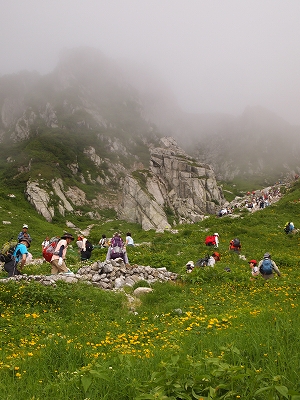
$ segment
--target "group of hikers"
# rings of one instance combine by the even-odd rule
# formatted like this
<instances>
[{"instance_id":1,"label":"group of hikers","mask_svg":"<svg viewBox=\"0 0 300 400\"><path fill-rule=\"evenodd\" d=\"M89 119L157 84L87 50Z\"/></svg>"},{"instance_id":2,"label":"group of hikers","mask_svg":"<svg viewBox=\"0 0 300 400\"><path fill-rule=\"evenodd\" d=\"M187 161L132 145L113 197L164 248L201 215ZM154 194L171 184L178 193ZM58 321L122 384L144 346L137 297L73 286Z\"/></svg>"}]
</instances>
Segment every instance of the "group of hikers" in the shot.
<instances>
[{"instance_id":1,"label":"group of hikers","mask_svg":"<svg viewBox=\"0 0 300 400\"><path fill-rule=\"evenodd\" d=\"M268 206L273 202L279 200L281 196L280 186L276 185L265 190L261 191L257 190L258 191L247 192L246 199L243 199L242 202L235 202L232 204L219 210L217 216L220 217L230 214L232 214L235 209L244 207L253 212L260 209L263 209Z\"/></svg>"},{"instance_id":2,"label":"group of hikers","mask_svg":"<svg viewBox=\"0 0 300 400\"><path fill-rule=\"evenodd\" d=\"M266 252L263 257L258 264L255 259L252 259L248 262L251 270L251 280L256 279L256 277L261 276L265 279L269 279L273 277L275 272L279 277L281 274L275 262L271 258L271 254L268 252ZM194 261L189 261L186 265L186 272L191 273L195 267L214 267L216 262L220 260L220 253L215 250L212 254L200 259L194 264ZM214 233L214 234L205 238L205 245L215 247L213 248L218 249L219 245L219 233ZM241 249L241 243L239 238L235 238L230 241L228 249L240 255ZM226 272L231 272L230 268L225 268ZM293 223L286 223L291 224L295 230Z\"/></svg>"},{"instance_id":3,"label":"group of hikers","mask_svg":"<svg viewBox=\"0 0 300 400\"><path fill-rule=\"evenodd\" d=\"M24 267L31 255L28 250L31 245L32 239L28 231L28 225L24 224L21 231L18 235L18 240L16 244L12 239L2 247L0 259L4 264L3 268L8 273L8 277L12 277L21 274ZM65 263L67 248L74 239L73 234L65 233L61 238L57 237L52 241L47 238L43 241L42 248L44 252L51 247L52 250L47 253L49 257L47 260L51 265L51 274L56 274L60 273L73 274L67 267Z\"/></svg>"},{"instance_id":4,"label":"group of hikers","mask_svg":"<svg viewBox=\"0 0 300 400\"><path fill-rule=\"evenodd\" d=\"M71 233L65 233L60 237L55 237L51 239L47 236L42 244L42 252L44 259L50 263L51 267L51 274L74 274L67 266L65 261L68 247L75 239ZM0 261L4 262L4 269L8 274L9 277L20 274L26 263L30 254L28 250L30 248L32 239L28 231L28 225L24 224L21 231L18 235L18 243L12 247L1 251ZM106 257L106 261L113 260L120 258L125 264L129 264L126 248L129 246L134 246L134 241L130 232L127 232L125 242L122 238L120 233L115 232L109 240L104 233L98 243L100 248L107 249ZM276 264L271 258L270 253L265 253L262 260L258 263L253 258L248 262L251 270L252 279L260 275L267 279L272 278L275 272L280 277L280 272ZM196 267L214 267L216 262L220 261L221 257L219 251L213 251L213 253L199 260L195 263L190 260L186 265L186 270L189 274ZM81 261L85 261L90 259L94 247L88 239L82 234L79 234L76 242ZM215 233L206 237L205 242L206 246L210 246L217 250L219 246L219 234ZM233 238L229 244L229 250L239 254L241 250L241 241L237 238ZM295 232L295 228L293 222L288 222L285 226L284 230L287 234ZM226 268L226 272L230 272L230 268Z\"/></svg>"},{"instance_id":5,"label":"group of hikers","mask_svg":"<svg viewBox=\"0 0 300 400\"><path fill-rule=\"evenodd\" d=\"M17 237L17 243L12 239L3 246L0 255L0 261L5 262L3 267L10 277L21 274L26 263L32 256L28 250L31 245L32 239L28 231L28 225L24 224L21 231ZM42 243L42 254L45 260L49 262L51 266L51 274L74 274L67 266L65 261L68 247L75 239L71 233L65 233L60 237L58 236L51 239L47 236ZM111 239L107 239L106 235L102 235L102 237L99 241L99 248L107 248L106 260L121 258L128 265L128 259L126 246L134 246L134 241L130 232L127 232L125 242L117 231L116 231ZM86 261L90 259L94 247L88 239L83 234L79 234L76 243L81 261Z\"/></svg>"}]
</instances>

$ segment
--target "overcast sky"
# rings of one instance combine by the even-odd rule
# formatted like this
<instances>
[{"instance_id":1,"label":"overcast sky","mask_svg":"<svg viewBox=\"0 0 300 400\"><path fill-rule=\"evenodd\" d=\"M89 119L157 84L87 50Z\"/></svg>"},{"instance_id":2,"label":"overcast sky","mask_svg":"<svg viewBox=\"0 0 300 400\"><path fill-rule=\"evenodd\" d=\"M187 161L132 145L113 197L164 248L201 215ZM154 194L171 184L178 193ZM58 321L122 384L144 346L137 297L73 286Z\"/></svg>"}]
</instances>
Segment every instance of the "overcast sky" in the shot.
<instances>
[{"instance_id":1,"label":"overcast sky","mask_svg":"<svg viewBox=\"0 0 300 400\"><path fill-rule=\"evenodd\" d=\"M163 77L173 90L184 111L201 113L218 112L240 115L247 105L260 105L274 111L292 124L300 124L300 0L20 0L0 0L0 74L13 73L25 69L48 73L57 65L59 52L63 49L85 45L97 48L110 58L126 58L150 66Z\"/></svg>"}]
</instances>

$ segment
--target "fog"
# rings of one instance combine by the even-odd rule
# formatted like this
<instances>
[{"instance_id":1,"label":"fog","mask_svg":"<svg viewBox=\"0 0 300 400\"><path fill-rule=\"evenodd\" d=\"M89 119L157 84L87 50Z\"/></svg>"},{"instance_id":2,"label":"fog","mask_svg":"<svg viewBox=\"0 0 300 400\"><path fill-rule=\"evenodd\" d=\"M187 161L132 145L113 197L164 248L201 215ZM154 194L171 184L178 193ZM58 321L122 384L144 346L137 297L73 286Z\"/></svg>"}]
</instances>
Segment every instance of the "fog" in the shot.
<instances>
[{"instance_id":1,"label":"fog","mask_svg":"<svg viewBox=\"0 0 300 400\"><path fill-rule=\"evenodd\" d=\"M51 71L58 62L59 53L65 48L88 46L98 48L107 56L114 59L128 59L151 68L163 78L172 89L182 109L188 112L241 114L246 106L260 105L276 113L292 124L300 124L300 52L299 48L300 28L299 20L300 10L300 0L99 0L0 0L1 11L0 18L0 74L14 73L24 69L37 71L43 74Z\"/></svg>"}]
</instances>

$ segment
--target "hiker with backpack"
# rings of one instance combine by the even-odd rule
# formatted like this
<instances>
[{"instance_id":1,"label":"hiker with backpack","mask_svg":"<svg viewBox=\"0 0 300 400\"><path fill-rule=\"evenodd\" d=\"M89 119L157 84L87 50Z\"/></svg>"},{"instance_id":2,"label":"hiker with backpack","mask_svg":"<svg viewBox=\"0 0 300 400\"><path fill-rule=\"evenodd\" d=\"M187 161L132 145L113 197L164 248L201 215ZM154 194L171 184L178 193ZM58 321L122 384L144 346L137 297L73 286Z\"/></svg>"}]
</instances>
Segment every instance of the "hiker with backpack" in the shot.
<instances>
[{"instance_id":1,"label":"hiker with backpack","mask_svg":"<svg viewBox=\"0 0 300 400\"><path fill-rule=\"evenodd\" d=\"M236 252L236 253L240 254L241 247L241 243L239 239L237 238L235 238L231 240L229 246L229 250L232 251Z\"/></svg>"},{"instance_id":2,"label":"hiker with backpack","mask_svg":"<svg viewBox=\"0 0 300 400\"><path fill-rule=\"evenodd\" d=\"M105 248L109 247L109 242L105 234L102 234L101 240L100 238L98 245L99 243L100 248Z\"/></svg>"},{"instance_id":3,"label":"hiker with backpack","mask_svg":"<svg viewBox=\"0 0 300 400\"><path fill-rule=\"evenodd\" d=\"M211 256L209 258L207 264L207 266L212 267L214 267L216 262L219 261L220 261L220 253L216 252L213 252Z\"/></svg>"},{"instance_id":4,"label":"hiker with backpack","mask_svg":"<svg viewBox=\"0 0 300 400\"><path fill-rule=\"evenodd\" d=\"M26 249L30 248L30 241L28 238L24 238L20 240L19 241L19 242L15 247L14 251L13 251L11 256L10 259L8 258L4 265L4 270L8 273L8 277L12 277L16 275L20 275L23 268L26 263L27 259L28 250ZM19 263L19 269L17 268Z\"/></svg>"},{"instance_id":5,"label":"hiker with backpack","mask_svg":"<svg viewBox=\"0 0 300 400\"><path fill-rule=\"evenodd\" d=\"M207 266L214 267L216 262L219 261L220 261L220 253L214 251L210 257L208 253L205 257L204 257L200 259L196 262L195 266L199 267L203 267ZM185 265L188 267L188 264Z\"/></svg>"},{"instance_id":6,"label":"hiker with backpack","mask_svg":"<svg viewBox=\"0 0 300 400\"><path fill-rule=\"evenodd\" d=\"M56 274L60 273L69 274L73 274L73 272L68 269L66 265L65 261L67 250L67 249L70 244L74 239L73 235L69 233L65 233L60 239L57 244L56 246L50 262L51 266L51 274Z\"/></svg>"},{"instance_id":7,"label":"hiker with backpack","mask_svg":"<svg viewBox=\"0 0 300 400\"><path fill-rule=\"evenodd\" d=\"M274 271L280 278L281 274L276 264L271 258L271 254L267 252L267 253L264 254L263 259L259 262L258 267L260 273L263 277L265 279L269 279L274 277Z\"/></svg>"},{"instance_id":8,"label":"hiker with backpack","mask_svg":"<svg viewBox=\"0 0 300 400\"><path fill-rule=\"evenodd\" d=\"M128 264L128 258L125 246L124 247L124 242L119 233L115 232L111 240L111 243L108 249L106 259L108 261L119 258L122 258L125 264Z\"/></svg>"},{"instance_id":9,"label":"hiker with backpack","mask_svg":"<svg viewBox=\"0 0 300 400\"><path fill-rule=\"evenodd\" d=\"M90 259L93 250L93 246L90 241L81 234L82 235L78 236L76 244L77 244L79 251L81 259L81 261L85 261Z\"/></svg>"},{"instance_id":10,"label":"hiker with backpack","mask_svg":"<svg viewBox=\"0 0 300 400\"><path fill-rule=\"evenodd\" d=\"M284 227L284 230L286 234L293 233L295 232L295 227L293 222L287 222Z\"/></svg>"},{"instance_id":11,"label":"hiker with backpack","mask_svg":"<svg viewBox=\"0 0 300 400\"><path fill-rule=\"evenodd\" d=\"M219 234L217 233L212 234L214 235L208 236L206 237L205 241L205 245L208 246L215 246L213 247L218 248L219 242Z\"/></svg>"}]
</instances>

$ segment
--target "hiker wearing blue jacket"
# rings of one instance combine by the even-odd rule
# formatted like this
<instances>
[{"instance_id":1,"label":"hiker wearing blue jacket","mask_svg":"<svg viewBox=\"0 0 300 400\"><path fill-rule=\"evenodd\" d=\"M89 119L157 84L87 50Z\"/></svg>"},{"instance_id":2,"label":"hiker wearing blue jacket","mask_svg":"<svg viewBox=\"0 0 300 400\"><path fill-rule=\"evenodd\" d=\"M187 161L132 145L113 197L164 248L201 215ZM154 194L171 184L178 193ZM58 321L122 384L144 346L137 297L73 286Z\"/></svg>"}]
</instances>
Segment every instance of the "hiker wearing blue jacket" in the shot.
<instances>
[{"instance_id":1,"label":"hiker wearing blue jacket","mask_svg":"<svg viewBox=\"0 0 300 400\"><path fill-rule=\"evenodd\" d=\"M16 275L20 275L23 268L26 263L28 251L27 249L30 247L30 240L26 238L22 238L24 239L19 240L19 242L16 246L14 252L13 252L11 260L5 263L4 265L4 269L8 274L9 277L12 277Z\"/></svg>"},{"instance_id":2,"label":"hiker wearing blue jacket","mask_svg":"<svg viewBox=\"0 0 300 400\"><path fill-rule=\"evenodd\" d=\"M264 279L269 279L274 277L274 272L279 276L281 276L281 274L276 264L272 259L271 261L271 254L267 252L266 254L265 252L263 259L259 261L258 268L259 270Z\"/></svg>"}]
</instances>

